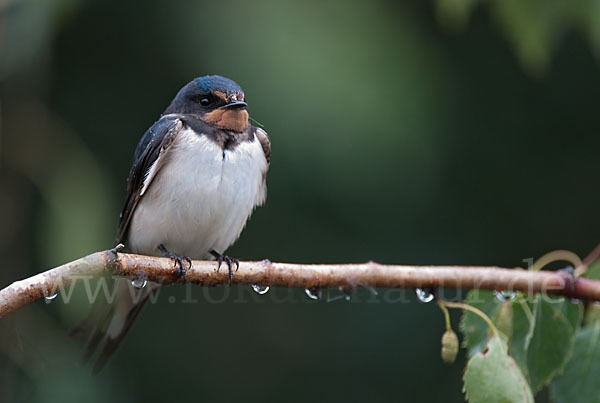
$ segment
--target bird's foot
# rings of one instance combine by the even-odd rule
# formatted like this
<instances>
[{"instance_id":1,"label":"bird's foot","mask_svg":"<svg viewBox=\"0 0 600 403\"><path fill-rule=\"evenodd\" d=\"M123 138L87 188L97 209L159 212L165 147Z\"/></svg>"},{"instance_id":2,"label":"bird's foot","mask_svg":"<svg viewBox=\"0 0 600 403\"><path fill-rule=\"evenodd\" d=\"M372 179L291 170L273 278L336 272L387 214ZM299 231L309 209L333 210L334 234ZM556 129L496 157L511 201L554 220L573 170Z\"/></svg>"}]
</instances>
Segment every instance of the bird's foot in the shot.
<instances>
[{"instance_id":1,"label":"bird's foot","mask_svg":"<svg viewBox=\"0 0 600 403\"><path fill-rule=\"evenodd\" d=\"M177 270L176 274L181 277L185 278L186 274L186 269L184 263L184 261L188 263L188 269L192 268L192 260L187 256L181 256L171 252L161 243L158 247L159 251L166 257L170 258L174 260L176 270Z\"/></svg>"},{"instance_id":2,"label":"bird's foot","mask_svg":"<svg viewBox=\"0 0 600 403\"><path fill-rule=\"evenodd\" d=\"M232 267L234 263L236 266L236 272L239 268L239 260L234 258L230 258L229 256L223 255L213 250L210 253L216 258L218 263L217 270L218 272L220 268L222 263L225 262L227 263L229 274L229 280L228 284L230 287L232 283L233 273Z\"/></svg>"}]
</instances>

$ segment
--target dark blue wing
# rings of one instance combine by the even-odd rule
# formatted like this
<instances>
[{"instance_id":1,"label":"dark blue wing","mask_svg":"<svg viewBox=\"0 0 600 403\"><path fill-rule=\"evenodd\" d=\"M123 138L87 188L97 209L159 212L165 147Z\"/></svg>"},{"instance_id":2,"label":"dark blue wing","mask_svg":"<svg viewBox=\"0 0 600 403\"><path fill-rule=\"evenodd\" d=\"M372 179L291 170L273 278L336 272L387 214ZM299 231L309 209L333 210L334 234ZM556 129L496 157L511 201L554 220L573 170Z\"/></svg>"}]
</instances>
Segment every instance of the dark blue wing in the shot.
<instances>
[{"instance_id":1,"label":"dark blue wing","mask_svg":"<svg viewBox=\"0 0 600 403\"><path fill-rule=\"evenodd\" d=\"M134 155L133 165L129 174L127 186L127 198L121 214L116 242L118 244L124 241L128 227L136 207L141 197L141 193L147 173L152 166L157 160L160 154L166 150L171 144L177 132L182 129L182 124L180 119L176 116L171 115L163 117L152 125L139 142Z\"/></svg>"}]
</instances>

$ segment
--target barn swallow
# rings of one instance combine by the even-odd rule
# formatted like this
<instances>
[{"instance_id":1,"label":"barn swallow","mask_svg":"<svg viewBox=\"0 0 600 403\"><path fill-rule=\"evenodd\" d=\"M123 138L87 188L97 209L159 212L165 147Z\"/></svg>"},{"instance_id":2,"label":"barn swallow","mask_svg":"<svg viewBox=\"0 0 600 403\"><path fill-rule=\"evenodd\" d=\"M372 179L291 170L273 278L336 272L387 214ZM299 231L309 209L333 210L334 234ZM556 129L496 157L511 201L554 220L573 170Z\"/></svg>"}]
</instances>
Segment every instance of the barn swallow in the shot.
<instances>
[{"instance_id":1,"label":"barn swallow","mask_svg":"<svg viewBox=\"0 0 600 403\"><path fill-rule=\"evenodd\" d=\"M128 252L172 258L179 274L183 275L193 259L218 259L218 267L227 262L230 284L233 273L232 267L240 262L223 254L236 241L255 207L264 203L266 198L266 177L270 162L270 141L265 131L250 124L244 93L238 84L229 79L215 75L197 78L185 85L178 93L159 120L155 122L139 141L127 182L127 198L121 214L116 243L124 243ZM86 359L102 343L102 349L94 367L95 372L101 368L120 343L150 295L160 285L149 282L144 288L145 294L136 300L132 298L130 281L118 281L115 299L101 319L87 332Z\"/></svg>"}]
</instances>

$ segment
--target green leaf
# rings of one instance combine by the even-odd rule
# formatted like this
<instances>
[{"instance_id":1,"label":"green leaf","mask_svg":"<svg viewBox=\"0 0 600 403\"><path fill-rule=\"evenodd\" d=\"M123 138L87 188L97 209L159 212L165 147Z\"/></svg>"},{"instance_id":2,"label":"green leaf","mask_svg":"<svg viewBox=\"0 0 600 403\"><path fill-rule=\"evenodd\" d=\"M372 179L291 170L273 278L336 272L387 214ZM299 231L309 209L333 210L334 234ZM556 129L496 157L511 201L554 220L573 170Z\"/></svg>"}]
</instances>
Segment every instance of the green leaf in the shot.
<instances>
[{"instance_id":1,"label":"green leaf","mask_svg":"<svg viewBox=\"0 0 600 403\"><path fill-rule=\"evenodd\" d=\"M600 280L600 259L598 259L591 263L587 270L584 274L583 276L587 278L596 280Z\"/></svg>"},{"instance_id":2,"label":"green leaf","mask_svg":"<svg viewBox=\"0 0 600 403\"><path fill-rule=\"evenodd\" d=\"M487 343L490 330L485 321L475 314L464 310L459 327L464 336L463 341L463 347L468 350L468 355L472 356L483 349ZM486 290L472 290L467 295L464 302L479 309L491 318L500 310L502 303L494 296L493 292Z\"/></svg>"},{"instance_id":3,"label":"green leaf","mask_svg":"<svg viewBox=\"0 0 600 403\"><path fill-rule=\"evenodd\" d=\"M585 310L585 321L584 319L585 326L596 323L600 323L600 306L594 303L594 304L589 305Z\"/></svg>"},{"instance_id":4,"label":"green leaf","mask_svg":"<svg viewBox=\"0 0 600 403\"><path fill-rule=\"evenodd\" d=\"M517 363L525 375L527 375L527 349L533 333L535 323L533 313L533 304L529 299L522 296L519 296L512 301L513 316L512 331L509 342L509 349L510 353Z\"/></svg>"},{"instance_id":5,"label":"green leaf","mask_svg":"<svg viewBox=\"0 0 600 403\"><path fill-rule=\"evenodd\" d=\"M580 325L583 315L583 305L580 301L574 300L570 301L565 298L564 303L560 304L561 309L561 313L569 322L574 331L578 329Z\"/></svg>"},{"instance_id":6,"label":"green leaf","mask_svg":"<svg viewBox=\"0 0 600 403\"><path fill-rule=\"evenodd\" d=\"M551 396L556 403L570 403L574 402L583 403L600 403L600 383L597 376L600 372L600 324L597 323L579 330L575 339L575 344L572 356L566 365L564 373L553 381L550 388Z\"/></svg>"},{"instance_id":7,"label":"green leaf","mask_svg":"<svg viewBox=\"0 0 600 403\"><path fill-rule=\"evenodd\" d=\"M581 308L574 309L563 305L572 303L564 298L557 300L550 300L549 296L538 294L534 300L534 309L535 327L529 344L526 348L528 374L532 389L535 393L549 382L554 376L561 372L571 353L573 346L575 329L571 323L578 324L581 316Z\"/></svg>"},{"instance_id":8,"label":"green leaf","mask_svg":"<svg viewBox=\"0 0 600 403\"><path fill-rule=\"evenodd\" d=\"M463 378L464 384L463 389L469 402L474 403L484 402L493 403L534 402L533 395L525 378L514 360L508 355L506 343L499 336L494 336L490 340L485 351L476 353L469 361Z\"/></svg>"}]
</instances>

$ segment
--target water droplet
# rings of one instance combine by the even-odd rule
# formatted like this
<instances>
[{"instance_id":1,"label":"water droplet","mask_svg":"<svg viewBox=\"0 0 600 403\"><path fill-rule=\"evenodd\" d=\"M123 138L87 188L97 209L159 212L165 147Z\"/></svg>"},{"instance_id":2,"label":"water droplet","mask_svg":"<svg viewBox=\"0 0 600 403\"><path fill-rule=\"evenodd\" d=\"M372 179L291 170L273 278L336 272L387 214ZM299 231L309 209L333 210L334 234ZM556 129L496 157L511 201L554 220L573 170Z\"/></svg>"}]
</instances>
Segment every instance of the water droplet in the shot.
<instances>
[{"instance_id":1,"label":"water droplet","mask_svg":"<svg viewBox=\"0 0 600 403\"><path fill-rule=\"evenodd\" d=\"M44 300L50 301L54 299L58 296L58 292L55 293L44 297L46 299Z\"/></svg>"},{"instance_id":2,"label":"water droplet","mask_svg":"<svg viewBox=\"0 0 600 403\"><path fill-rule=\"evenodd\" d=\"M430 302L434 299L434 295L428 290L424 290L420 288L416 288L415 291L418 299L422 302L426 303Z\"/></svg>"},{"instance_id":3,"label":"water droplet","mask_svg":"<svg viewBox=\"0 0 600 403\"><path fill-rule=\"evenodd\" d=\"M314 288L308 288L304 290L304 291L308 297L312 300L317 300L321 299L322 295L322 292L320 288L312 287Z\"/></svg>"},{"instance_id":4,"label":"water droplet","mask_svg":"<svg viewBox=\"0 0 600 403\"><path fill-rule=\"evenodd\" d=\"M504 302L514 299L518 293L517 291L498 291L494 290L493 292L496 297L499 301Z\"/></svg>"},{"instance_id":5,"label":"water droplet","mask_svg":"<svg viewBox=\"0 0 600 403\"><path fill-rule=\"evenodd\" d=\"M253 285L252 284L252 289L257 293L260 295L264 295L265 294L269 291L270 287L269 286Z\"/></svg>"},{"instance_id":6,"label":"water droplet","mask_svg":"<svg viewBox=\"0 0 600 403\"><path fill-rule=\"evenodd\" d=\"M147 280L141 277L140 277L133 279L131 282L132 286L137 289L141 289L145 287L147 283Z\"/></svg>"}]
</instances>

